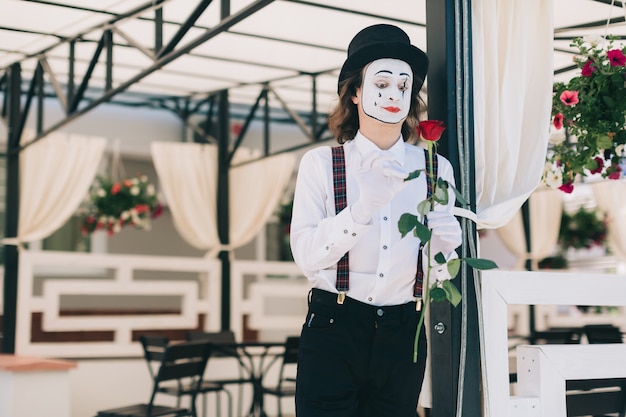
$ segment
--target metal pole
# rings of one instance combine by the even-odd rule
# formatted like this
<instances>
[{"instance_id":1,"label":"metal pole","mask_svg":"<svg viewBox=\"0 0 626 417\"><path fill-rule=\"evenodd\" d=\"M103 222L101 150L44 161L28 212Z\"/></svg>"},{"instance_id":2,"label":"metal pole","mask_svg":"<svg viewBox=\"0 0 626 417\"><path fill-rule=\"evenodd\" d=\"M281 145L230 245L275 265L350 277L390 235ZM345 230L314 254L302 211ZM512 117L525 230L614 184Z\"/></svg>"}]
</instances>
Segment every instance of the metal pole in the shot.
<instances>
[{"instance_id":1,"label":"metal pole","mask_svg":"<svg viewBox=\"0 0 626 417\"><path fill-rule=\"evenodd\" d=\"M10 152L19 148L19 143L22 132L19 130L21 115L20 99L21 95L21 66L18 62L10 66L6 93L8 97L8 137L7 144L5 218L5 238L15 238L18 234L19 206L19 152ZM4 284L3 307L3 326L2 353L11 354L15 353L16 318L18 287L18 264L19 258L18 247L14 244L4 244Z\"/></svg>"},{"instance_id":2,"label":"metal pole","mask_svg":"<svg viewBox=\"0 0 626 417\"><path fill-rule=\"evenodd\" d=\"M475 191L473 157L473 136L471 88L471 32L469 28L469 0L426 0L427 30L427 48L430 61L428 76L428 104L429 118L442 120L448 128L439 146L440 153L449 159L454 168L457 186L465 191L464 195L471 204L475 204ZM453 282L463 292L463 304L455 308L445 302L431 304L431 347L433 410L432 417L467 416L481 416L480 369L480 353L476 295L472 271L468 268ZM464 223L464 243L461 256L467 256L468 243L475 235L475 226Z\"/></svg>"}]
</instances>

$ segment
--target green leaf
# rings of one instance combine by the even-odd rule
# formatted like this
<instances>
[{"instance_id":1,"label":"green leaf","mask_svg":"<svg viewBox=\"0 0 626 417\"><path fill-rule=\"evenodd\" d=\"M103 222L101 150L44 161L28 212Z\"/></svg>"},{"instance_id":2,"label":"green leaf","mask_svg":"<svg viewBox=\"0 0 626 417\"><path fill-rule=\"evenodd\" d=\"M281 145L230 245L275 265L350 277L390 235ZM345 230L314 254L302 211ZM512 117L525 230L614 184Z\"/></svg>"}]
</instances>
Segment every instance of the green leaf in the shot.
<instances>
[{"instance_id":1,"label":"green leaf","mask_svg":"<svg viewBox=\"0 0 626 417\"><path fill-rule=\"evenodd\" d=\"M449 197L447 188L444 188L437 186L434 193L433 198L436 202L441 204L444 205L448 204Z\"/></svg>"},{"instance_id":2,"label":"green leaf","mask_svg":"<svg viewBox=\"0 0 626 417\"><path fill-rule=\"evenodd\" d=\"M448 183L449 187L454 191L456 199L463 207L467 207L468 206L468 202L467 201L464 197L453 185Z\"/></svg>"},{"instance_id":3,"label":"green leaf","mask_svg":"<svg viewBox=\"0 0 626 417\"><path fill-rule=\"evenodd\" d=\"M461 264L461 259L453 259L449 261L448 260L447 265L448 271L452 279L456 277L458 274L460 270Z\"/></svg>"},{"instance_id":4,"label":"green leaf","mask_svg":"<svg viewBox=\"0 0 626 417\"><path fill-rule=\"evenodd\" d=\"M421 174L422 170L416 170L409 173L409 175L404 180L404 181L408 181L414 179L419 178L420 174Z\"/></svg>"},{"instance_id":5,"label":"green leaf","mask_svg":"<svg viewBox=\"0 0 626 417\"><path fill-rule=\"evenodd\" d=\"M608 135L604 134L605 135L600 135L597 139L597 146L602 149L608 149L612 147L612 142Z\"/></svg>"},{"instance_id":6,"label":"green leaf","mask_svg":"<svg viewBox=\"0 0 626 417\"><path fill-rule=\"evenodd\" d=\"M591 171L597 169L598 167L598 162L594 159L590 159L583 167Z\"/></svg>"},{"instance_id":7,"label":"green leaf","mask_svg":"<svg viewBox=\"0 0 626 417\"><path fill-rule=\"evenodd\" d=\"M418 213L422 215L422 217L426 215L430 210L431 212L431 202L427 199L422 201L418 204L417 209Z\"/></svg>"},{"instance_id":8,"label":"green leaf","mask_svg":"<svg viewBox=\"0 0 626 417\"><path fill-rule=\"evenodd\" d=\"M430 297L432 301L437 302L441 302L445 300L446 300L447 296L446 292L441 288L437 287L431 289L430 293Z\"/></svg>"},{"instance_id":9,"label":"green leaf","mask_svg":"<svg viewBox=\"0 0 626 417\"><path fill-rule=\"evenodd\" d=\"M442 252L439 252L435 255L434 259L438 264L442 264L446 263L446 261L445 257Z\"/></svg>"},{"instance_id":10,"label":"green leaf","mask_svg":"<svg viewBox=\"0 0 626 417\"><path fill-rule=\"evenodd\" d=\"M609 96L602 96L602 99L607 106L607 107L611 108L615 107L615 101Z\"/></svg>"},{"instance_id":11,"label":"green leaf","mask_svg":"<svg viewBox=\"0 0 626 417\"><path fill-rule=\"evenodd\" d=\"M421 224L418 219L416 215L413 215L409 213L405 213L401 215L401 216L398 222L398 228L400 233L403 238L416 227L417 224Z\"/></svg>"},{"instance_id":12,"label":"green leaf","mask_svg":"<svg viewBox=\"0 0 626 417\"><path fill-rule=\"evenodd\" d=\"M491 269L498 268L497 264L491 260L479 258L466 258L464 259L463 259L468 265L476 269L481 270L486 270Z\"/></svg>"},{"instance_id":13,"label":"green leaf","mask_svg":"<svg viewBox=\"0 0 626 417\"><path fill-rule=\"evenodd\" d=\"M449 184L447 181L440 177L437 180L437 187L443 188L446 189L448 188Z\"/></svg>"},{"instance_id":14,"label":"green leaf","mask_svg":"<svg viewBox=\"0 0 626 417\"><path fill-rule=\"evenodd\" d=\"M442 289L445 291L446 297L451 304L455 307L461 302L462 298L461 294L454 284L449 280L445 280L442 284Z\"/></svg>"},{"instance_id":15,"label":"green leaf","mask_svg":"<svg viewBox=\"0 0 626 417\"><path fill-rule=\"evenodd\" d=\"M419 222L416 223L414 233L416 237L418 237L422 243L425 243L429 241L431 237L431 231L423 224Z\"/></svg>"}]
</instances>

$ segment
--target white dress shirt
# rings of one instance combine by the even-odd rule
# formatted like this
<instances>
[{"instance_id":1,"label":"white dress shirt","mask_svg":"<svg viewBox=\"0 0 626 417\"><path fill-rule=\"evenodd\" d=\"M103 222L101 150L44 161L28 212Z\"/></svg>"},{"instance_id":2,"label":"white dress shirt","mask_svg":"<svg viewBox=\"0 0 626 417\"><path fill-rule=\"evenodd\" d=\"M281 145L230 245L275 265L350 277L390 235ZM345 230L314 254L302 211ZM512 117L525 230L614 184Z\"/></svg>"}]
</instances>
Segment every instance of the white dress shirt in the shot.
<instances>
[{"instance_id":1,"label":"white dress shirt","mask_svg":"<svg viewBox=\"0 0 626 417\"><path fill-rule=\"evenodd\" d=\"M403 304L415 300L413 293L420 240L411 233L402 238L398 228L398 220L403 213L417 214L417 205L426 198L426 176L422 174L398 193L390 203L373 216L371 223L365 225L354 222L349 207L359 199L358 186L353 174L360 170L362 158L372 152L382 152L391 156L407 172L425 168L425 149L405 143L401 137L389 150L382 151L372 142L358 132L355 139L344 144L347 188L347 207L335 216L331 150L329 146L318 147L307 152L301 159L295 191L291 228L291 246L294 260L314 287L336 293L336 266L340 258L348 251L350 272L348 296L365 303L379 306ZM453 169L448 160L438 154L438 176L454 185ZM449 204L445 206L437 205L435 209L451 211L454 206L454 193L450 192Z\"/></svg>"}]
</instances>

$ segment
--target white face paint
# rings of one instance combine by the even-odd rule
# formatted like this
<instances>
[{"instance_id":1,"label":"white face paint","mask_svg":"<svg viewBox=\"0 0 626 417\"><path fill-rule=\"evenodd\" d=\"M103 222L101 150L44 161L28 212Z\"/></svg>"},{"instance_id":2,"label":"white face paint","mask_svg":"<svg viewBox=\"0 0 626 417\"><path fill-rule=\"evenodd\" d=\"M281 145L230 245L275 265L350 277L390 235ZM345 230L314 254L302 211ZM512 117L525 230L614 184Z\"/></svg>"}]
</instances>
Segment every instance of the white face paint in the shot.
<instances>
[{"instance_id":1,"label":"white face paint","mask_svg":"<svg viewBox=\"0 0 626 417\"><path fill-rule=\"evenodd\" d=\"M365 70L361 92L361 103L364 113L368 116L384 123L395 124L401 122L407 117L410 108L413 73L409 64L401 60L388 58L372 61Z\"/></svg>"}]
</instances>

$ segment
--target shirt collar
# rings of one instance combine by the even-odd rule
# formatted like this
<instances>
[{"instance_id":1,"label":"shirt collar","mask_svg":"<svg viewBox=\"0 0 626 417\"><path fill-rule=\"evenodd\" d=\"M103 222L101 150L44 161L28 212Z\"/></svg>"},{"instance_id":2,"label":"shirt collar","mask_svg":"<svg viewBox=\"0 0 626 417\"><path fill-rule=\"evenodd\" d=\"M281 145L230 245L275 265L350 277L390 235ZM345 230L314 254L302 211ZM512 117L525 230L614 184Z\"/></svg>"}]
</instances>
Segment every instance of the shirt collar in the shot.
<instances>
[{"instance_id":1,"label":"shirt collar","mask_svg":"<svg viewBox=\"0 0 626 417\"><path fill-rule=\"evenodd\" d=\"M371 153L372 152L377 152L389 155L402 166L405 160L405 150L404 141L401 134L399 138L390 149L383 151L380 148L367 138L359 131L358 131L355 137L354 142L355 145L362 157Z\"/></svg>"}]
</instances>

